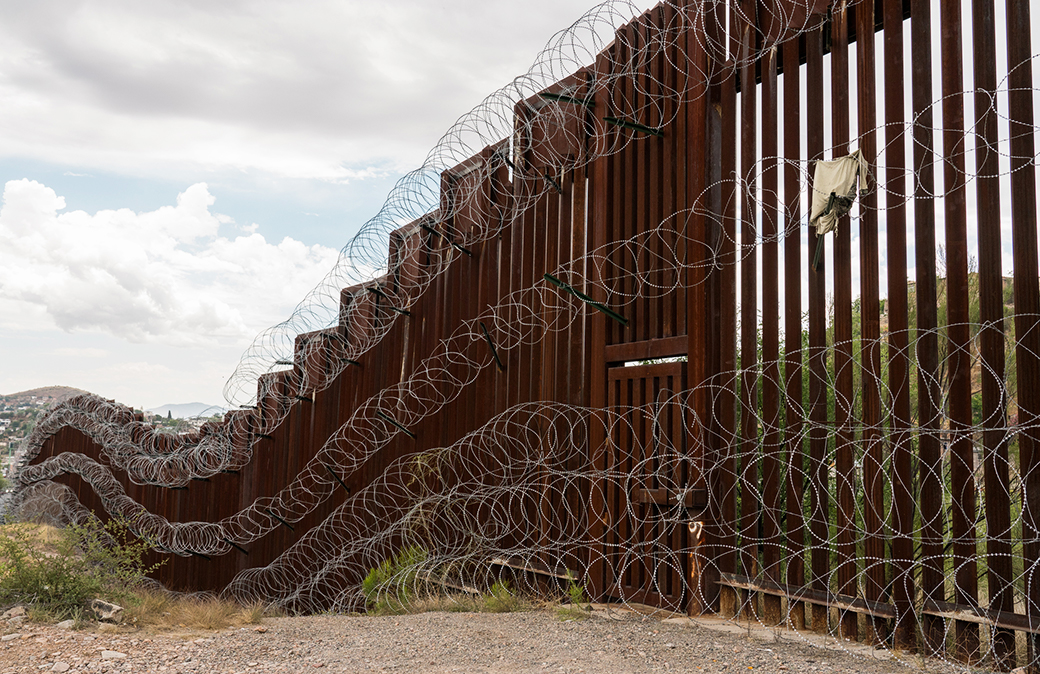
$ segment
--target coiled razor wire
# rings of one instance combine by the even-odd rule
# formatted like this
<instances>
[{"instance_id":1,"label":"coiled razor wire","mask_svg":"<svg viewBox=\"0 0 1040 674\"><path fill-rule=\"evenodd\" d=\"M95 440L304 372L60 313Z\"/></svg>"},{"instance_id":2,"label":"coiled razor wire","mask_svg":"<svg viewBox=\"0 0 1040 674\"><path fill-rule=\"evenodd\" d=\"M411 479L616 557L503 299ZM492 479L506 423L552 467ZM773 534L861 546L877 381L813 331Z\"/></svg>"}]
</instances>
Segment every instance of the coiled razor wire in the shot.
<instances>
[{"instance_id":1,"label":"coiled razor wire","mask_svg":"<svg viewBox=\"0 0 1040 674\"><path fill-rule=\"evenodd\" d=\"M258 335L225 389L228 401L244 407L274 399L261 415L242 409L191 432L169 434L135 420L131 408L86 393L49 409L20 450L25 464L37 457L47 439L65 427L77 429L101 447L100 461L70 451L21 468L11 512L73 522L87 516L71 491L50 481L62 473L76 474L93 489L110 515L121 517L160 552L222 556L312 512L387 443L457 399L494 360L486 339L503 355L575 325L596 309L544 282L513 292L457 328L404 379L364 401L281 491L216 522L172 522L132 500L112 471L122 470L132 483L175 487L249 464L256 440L281 424L299 392L320 391L386 335L400 314L368 311L373 294L404 311L470 247L514 225L554 186L531 169L559 165L564 154L573 170L639 141L640 134L608 133L577 121L568 97L606 95L619 119L654 120L661 129L704 81L735 65L724 44L708 42L707 71L685 56L679 37L711 35L704 27L725 4L709 3L662 13L668 20L639 41L614 46L625 57L583 82L567 78L595 61L619 26L639 13L634 3L603 2L550 42L529 72L489 97L450 129L419 168L401 179L382 209L343 250L338 264L286 321ZM836 427L810 419L799 400L784 400L787 358L713 376L679 391L663 391L652 405L596 410L544 400L511 407L453 444L400 458L269 565L241 572L224 591L232 597L276 602L294 611L363 609L381 601L401 609L432 596L452 599L506 580L519 592L546 592L546 576L559 588L612 584L600 590L625 602L656 595L661 611L711 603L699 581L723 554L746 560L764 546L774 546L784 569L806 550L736 522L714 522L716 539L738 541L728 548L713 540L710 556L701 548L703 529L686 503L689 486L730 466L729 490L707 489L707 512L720 512L723 502L759 501L761 517L782 519L758 489L761 456L785 453L794 427L797 447L820 435L829 439L822 475L798 461L783 461L780 485L804 484L805 521L828 522L828 549L835 536L866 537L863 502L839 528L822 508L839 488L863 491L862 471L834 472ZM695 266L717 269L738 264L769 243L797 239L803 219L781 208L774 222L767 204L791 201L763 191L756 177L774 165L798 173L800 185L810 185L810 162L763 156L741 176L724 176L685 208L644 231L579 255L551 272L562 283L608 299L615 311L687 289ZM1030 480L1016 460L996 458L1009 477L1007 494L1013 516L1006 531L989 530L982 505L964 515L972 532L1007 541L1015 572L1000 591L1010 589L1017 614L1040 615L1029 595L1038 566L1022 552L1040 539L1025 515ZM696 418L690 396L761 389L767 381L779 393L788 427L737 401L740 426L762 429L757 441L727 447L723 459L697 447L705 427L734 420ZM914 473L913 484L898 484L895 470L880 470L885 492L919 494L926 484L941 487L943 507L931 522L919 512L911 534L918 548L948 550L954 503L949 472L959 456L945 451L942 462ZM874 349L887 346L891 332L878 341L829 342L827 363L840 351L856 380L874 379L884 408L877 428L856 421L842 430L852 437L885 436L895 394L884 377L860 366ZM930 436L942 447L969 441L973 456L983 453L983 433L999 432L1009 448L1035 427L990 418L963 429L942 413L935 423L912 429L917 442ZM923 570L938 568L952 578L951 557L917 554L910 560L860 558L854 577L862 585L878 564L888 569L881 596L895 596L900 586L916 587ZM398 273L424 242L403 224L421 222L442 233L462 207L478 226L455 234L453 245L429 250L430 263L408 274ZM695 240L690 223L706 217L720 233L739 231L742 214L760 212L764 222L754 239ZM473 190L507 167L514 175L511 207L486 209ZM999 386L1005 411L1018 406L1013 366L1005 374L987 370L973 348L973 369ZM772 20L788 38L810 29L807 3L792 2ZM928 387L936 410L946 410L952 353L944 353ZM913 368L917 343L935 338L943 345L952 324L928 330L911 325L905 338ZM638 503L629 496L648 483L672 493L676 503L657 508ZM998 659L1000 631L984 621L975 662ZM702 208L710 190L741 196L730 219ZM367 573L403 551L412 551L376 590L361 583ZM442 202L441 174L465 163L476 175L456 183L452 199ZM523 148L500 142L515 133L517 123L553 140ZM910 179L909 194L886 193L887 208L923 197L941 199ZM646 64L663 58L678 75L670 85L649 76ZM567 82L557 99L530 105L532 96L558 82ZM737 67L750 64L775 45L767 36L759 50L735 59ZM828 387L836 409L855 410L860 403ZM923 604L917 599L896 621L924 621ZM807 570L808 583L837 591L832 573L820 579ZM677 418L683 431L642 437L637 428L674 428ZM1018 662L1036 654L1019 631ZM686 259L693 244L710 250L701 263ZM987 490L979 470L968 465L978 495ZM330 368L297 367L313 358L325 358ZM945 621L940 641L953 640L953 620ZM1024 338L1006 331L1007 354ZM1006 79L990 102L994 110L1007 91ZM965 324L972 339L991 325ZM637 594L624 579L646 577ZM856 442L854 459L861 467L864 449ZM743 572L753 578L758 570L744 561ZM392 239L398 248L388 261L385 252ZM829 485L828 499L810 491ZM881 519L890 527L895 512L884 512ZM910 138L919 118L902 130ZM746 602L742 614L758 615ZM844 373L828 372L831 384Z\"/></svg>"}]
</instances>

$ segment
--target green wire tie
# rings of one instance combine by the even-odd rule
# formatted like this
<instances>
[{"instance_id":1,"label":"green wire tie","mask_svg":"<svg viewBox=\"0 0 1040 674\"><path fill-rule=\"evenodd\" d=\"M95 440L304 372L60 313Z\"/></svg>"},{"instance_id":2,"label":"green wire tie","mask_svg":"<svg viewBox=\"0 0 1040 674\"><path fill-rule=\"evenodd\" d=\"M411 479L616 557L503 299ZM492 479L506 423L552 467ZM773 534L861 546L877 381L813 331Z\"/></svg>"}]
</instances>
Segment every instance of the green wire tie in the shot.
<instances>
[{"instance_id":1,"label":"green wire tie","mask_svg":"<svg viewBox=\"0 0 1040 674\"><path fill-rule=\"evenodd\" d=\"M345 358L341 358L341 362L343 362L360 367L361 363L357 361Z\"/></svg>"},{"instance_id":2,"label":"green wire tie","mask_svg":"<svg viewBox=\"0 0 1040 674\"><path fill-rule=\"evenodd\" d=\"M248 550L238 545L229 539L223 538L224 541L238 550L244 554L248 556L249 554Z\"/></svg>"},{"instance_id":3,"label":"green wire tie","mask_svg":"<svg viewBox=\"0 0 1040 674\"><path fill-rule=\"evenodd\" d=\"M309 397L301 395L295 395L294 398L301 401L312 402L313 402L313 399Z\"/></svg>"},{"instance_id":4,"label":"green wire tie","mask_svg":"<svg viewBox=\"0 0 1040 674\"><path fill-rule=\"evenodd\" d=\"M326 464L323 464L329 472L334 478L344 489L348 495L351 493L351 489L347 486L332 468Z\"/></svg>"},{"instance_id":5,"label":"green wire tie","mask_svg":"<svg viewBox=\"0 0 1040 674\"><path fill-rule=\"evenodd\" d=\"M590 107L595 107L595 102L592 97L581 99L575 98L567 95L547 92L543 92L538 94L541 97L550 100L562 103L568 103Z\"/></svg>"},{"instance_id":6,"label":"green wire tie","mask_svg":"<svg viewBox=\"0 0 1040 674\"><path fill-rule=\"evenodd\" d=\"M277 365L288 366L295 367L295 366L294 362L286 360L276 360L275 363Z\"/></svg>"},{"instance_id":7,"label":"green wire tie","mask_svg":"<svg viewBox=\"0 0 1040 674\"><path fill-rule=\"evenodd\" d=\"M664 134L660 129L651 127L627 120L619 118L607 116L602 119L608 123L616 126L633 130L663 138Z\"/></svg>"},{"instance_id":8,"label":"green wire tie","mask_svg":"<svg viewBox=\"0 0 1040 674\"><path fill-rule=\"evenodd\" d=\"M375 413L379 418L391 424L402 431L414 440L417 436L391 417L388 416L377 410Z\"/></svg>"},{"instance_id":9,"label":"green wire tie","mask_svg":"<svg viewBox=\"0 0 1040 674\"><path fill-rule=\"evenodd\" d=\"M480 326L486 339L495 361L499 372L504 372L505 368L497 353L497 352L484 322L480 322Z\"/></svg>"},{"instance_id":10,"label":"green wire tie","mask_svg":"<svg viewBox=\"0 0 1040 674\"><path fill-rule=\"evenodd\" d=\"M455 242L450 238L446 236L437 230L425 224L421 224L420 227L428 232L446 240L452 247L472 258L472 253L468 250Z\"/></svg>"},{"instance_id":11,"label":"green wire tie","mask_svg":"<svg viewBox=\"0 0 1040 674\"><path fill-rule=\"evenodd\" d=\"M581 300L589 304L616 321L627 327L628 323L628 319L589 297L553 276L547 273L542 278L558 287L570 293Z\"/></svg>"},{"instance_id":12,"label":"green wire tie","mask_svg":"<svg viewBox=\"0 0 1040 674\"><path fill-rule=\"evenodd\" d=\"M290 524L280 517L272 512L270 509L265 509L268 514L290 530L290 531L294 531L294 528Z\"/></svg>"},{"instance_id":13,"label":"green wire tie","mask_svg":"<svg viewBox=\"0 0 1040 674\"><path fill-rule=\"evenodd\" d=\"M208 561L211 561L211 557L208 556L191 550L186 550L190 555L202 558Z\"/></svg>"},{"instance_id":14,"label":"green wire tie","mask_svg":"<svg viewBox=\"0 0 1040 674\"><path fill-rule=\"evenodd\" d=\"M408 316L412 316L408 310L395 307L389 304L390 300L383 292L376 287L369 286L366 290L382 298L387 301L387 308L400 314Z\"/></svg>"}]
</instances>

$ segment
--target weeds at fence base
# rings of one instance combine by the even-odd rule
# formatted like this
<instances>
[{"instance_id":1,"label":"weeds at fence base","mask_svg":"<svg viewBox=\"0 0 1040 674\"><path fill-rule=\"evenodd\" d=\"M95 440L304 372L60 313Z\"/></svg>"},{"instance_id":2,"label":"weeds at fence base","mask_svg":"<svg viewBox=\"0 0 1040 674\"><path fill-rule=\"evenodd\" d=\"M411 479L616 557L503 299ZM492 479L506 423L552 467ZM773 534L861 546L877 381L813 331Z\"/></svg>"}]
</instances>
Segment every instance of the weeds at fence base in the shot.
<instances>
[{"instance_id":1,"label":"weeds at fence base","mask_svg":"<svg viewBox=\"0 0 1040 674\"><path fill-rule=\"evenodd\" d=\"M88 605L95 598L122 604L131 598L133 592L158 565L146 566L142 561L150 546L132 535L126 523L115 519L102 523L94 517L80 524L71 524L62 529L26 522L0 525L0 606L25 605L36 620L84 620L89 616Z\"/></svg>"},{"instance_id":2,"label":"weeds at fence base","mask_svg":"<svg viewBox=\"0 0 1040 674\"><path fill-rule=\"evenodd\" d=\"M261 623L265 617L273 617L281 614L276 607L262 602L253 602L245 605L215 596L184 596L153 589L137 592L135 599L125 608L123 624L127 626L163 630L190 629L217 630L240 625L256 625Z\"/></svg>"},{"instance_id":3,"label":"weeds at fence base","mask_svg":"<svg viewBox=\"0 0 1040 674\"><path fill-rule=\"evenodd\" d=\"M278 613L274 606L258 602L246 605L211 596L201 597L175 594L153 586L146 576L160 565L145 566L143 559L150 546L132 535L126 523L115 519L103 524L93 517L80 524L71 524L62 529L47 525L25 522L10 523L0 526L0 610L17 605L25 606L28 621L38 623L53 623L73 619L73 629L84 629L95 620L88 606L95 597L124 607L118 629L146 628L163 629L222 629L233 625L258 624L266 616Z\"/></svg>"},{"instance_id":4,"label":"weeds at fence base","mask_svg":"<svg viewBox=\"0 0 1040 674\"><path fill-rule=\"evenodd\" d=\"M556 615L561 620L580 620L589 617L589 611L591 611L591 606L587 597L584 586L576 582L572 573L568 572L567 598L569 603L556 609Z\"/></svg>"},{"instance_id":5,"label":"weeds at fence base","mask_svg":"<svg viewBox=\"0 0 1040 674\"><path fill-rule=\"evenodd\" d=\"M537 602L516 593L508 580L498 579L485 592L447 580L450 575L442 570L421 571L430 557L422 547L412 546L401 550L397 555L384 561L370 571L363 582L362 589L368 614L391 615L419 613L436 611L501 613L530 610L536 607Z\"/></svg>"}]
</instances>

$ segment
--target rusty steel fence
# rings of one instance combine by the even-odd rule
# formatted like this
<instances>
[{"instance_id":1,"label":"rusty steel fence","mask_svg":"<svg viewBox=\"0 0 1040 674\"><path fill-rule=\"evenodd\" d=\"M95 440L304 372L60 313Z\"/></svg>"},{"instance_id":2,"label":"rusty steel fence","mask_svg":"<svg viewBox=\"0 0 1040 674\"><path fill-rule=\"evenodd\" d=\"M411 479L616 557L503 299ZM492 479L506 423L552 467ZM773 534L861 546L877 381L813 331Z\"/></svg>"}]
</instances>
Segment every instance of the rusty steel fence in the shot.
<instances>
[{"instance_id":1,"label":"rusty steel fence","mask_svg":"<svg viewBox=\"0 0 1040 674\"><path fill-rule=\"evenodd\" d=\"M1032 25L1028 0L859 0L722 0L660 4L631 18L627 2L604 3L566 33L532 70L554 74L531 91L515 85L505 107L487 113L512 129L441 172L435 204L379 241L387 250L386 274L339 290L334 321L292 335L292 350L257 377L254 403L188 434L165 434L117 403L83 395L51 409L27 442L15 511L72 520L88 512L121 517L167 561L157 576L167 586L273 601L295 611L403 608L417 599L455 601L503 582L516 591L566 594L779 625L892 647L899 658L927 654L967 666L1038 669L1040 521L1040 272L1038 266ZM856 182L831 190L820 167L858 151L865 162ZM572 69L561 55L612 21L613 38ZM819 234L810 220L816 192L837 219L834 231ZM392 570L374 590L360 581L387 559Z\"/></svg>"}]
</instances>

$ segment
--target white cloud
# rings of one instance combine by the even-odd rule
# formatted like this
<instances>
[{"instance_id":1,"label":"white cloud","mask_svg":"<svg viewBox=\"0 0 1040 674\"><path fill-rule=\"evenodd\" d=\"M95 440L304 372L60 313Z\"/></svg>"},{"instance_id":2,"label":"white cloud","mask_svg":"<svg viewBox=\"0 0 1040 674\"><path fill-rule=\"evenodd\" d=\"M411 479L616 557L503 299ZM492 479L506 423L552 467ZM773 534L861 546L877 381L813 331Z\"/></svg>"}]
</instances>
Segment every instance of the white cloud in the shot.
<instances>
[{"instance_id":1,"label":"white cloud","mask_svg":"<svg viewBox=\"0 0 1040 674\"><path fill-rule=\"evenodd\" d=\"M54 350L52 354L63 357L96 359L108 357L111 353L104 349L85 347L80 348L74 347L62 347Z\"/></svg>"},{"instance_id":2,"label":"white cloud","mask_svg":"<svg viewBox=\"0 0 1040 674\"><path fill-rule=\"evenodd\" d=\"M229 238L219 235L220 224L233 225L228 217L209 211L215 200L204 182L193 185L177 196L176 205L141 214L125 209L100 211L92 215L82 211L63 212L66 200L35 180L13 180L5 185L0 221L0 292L5 304L18 303L24 306L16 315L5 311L3 320L20 321L27 307L43 310L56 327L66 331L101 331L130 341L190 345L242 342L264 327L287 316L298 301L336 262L338 251L321 246L309 246L288 237L274 245L253 229L247 234Z\"/></svg>"},{"instance_id":3,"label":"white cloud","mask_svg":"<svg viewBox=\"0 0 1040 674\"><path fill-rule=\"evenodd\" d=\"M167 175L174 166L183 171L238 169L285 177L342 181L411 170L450 124L491 92L525 72L550 37L595 3L591 0L530 0L526 2L451 0L436 3L420 0L374 3L369 0L316 0L306 3L226 0L218 2L79 0L72 6L58 0L0 3L0 126L18 132L0 135L0 156L34 157L58 164Z\"/></svg>"},{"instance_id":4,"label":"white cloud","mask_svg":"<svg viewBox=\"0 0 1040 674\"><path fill-rule=\"evenodd\" d=\"M382 194L360 209L372 187L416 167L451 124L489 94L525 72L550 37L586 11L597 0L394 0L313 0L302 4L267 0L36 0L0 3L0 157L9 167L1 179L39 175L39 166L82 179L65 193L75 208L89 181L100 205L142 204L137 210L69 211L59 192L25 179L7 183L0 223L0 351L7 357L0 371L0 390L15 391L57 381L128 402L219 401L221 388L242 351L258 331L285 318L335 261L335 251L289 239L270 241L261 235L287 214L306 213L285 227L296 239L342 242L350 228L376 214ZM190 186L175 204L153 210L155 201L123 198L115 186L117 177L132 178L124 190L136 192L142 184ZM273 216L240 215L234 223L221 219L205 179L227 209L261 191ZM634 4L613 3L619 13L638 12ZM318 238L317 222L335 232ZM345 194L356 203L344 208Z\"/></svg>"}]
</instances>

